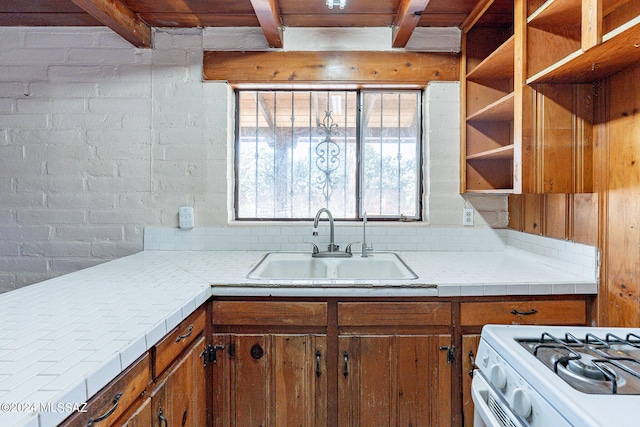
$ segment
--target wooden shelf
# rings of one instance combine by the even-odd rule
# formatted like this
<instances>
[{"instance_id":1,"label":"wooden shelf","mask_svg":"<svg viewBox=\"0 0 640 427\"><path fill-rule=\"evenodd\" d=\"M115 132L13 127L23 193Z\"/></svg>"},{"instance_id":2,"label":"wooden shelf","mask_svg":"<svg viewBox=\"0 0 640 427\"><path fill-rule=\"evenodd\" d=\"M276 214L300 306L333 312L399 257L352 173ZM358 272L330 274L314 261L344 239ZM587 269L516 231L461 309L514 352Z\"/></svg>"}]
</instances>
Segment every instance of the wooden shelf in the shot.
<instances>
[{"instance_id":1,"label":"wooden shelf","mask_svg":"<svg viewBox=\"0 0 640 427\"><path fill-rule=\"evenodd\" d=\"M467 122L480 121L506 121L513 120L514 110L514 92L512 92L467 117Z\"/></svg>"},{"instance_id":2,"label":"wooden shelf","mask_svg":"<svg viewBox=\"0 0 640 427\"><path fill-rule=\"evenodd\" d=\"M477 81L513 78L514 68L514 54L515 40L513 35L508 40L503 43L500 47L493 52L472 70L467 75L467 80Z\"/></svg>"},{"instance_id":3,"label":"wooden shelf","mask_svg":"<svg viewBox=\"0 0 640 427\"><path fill-rule=\"evenodd\" d=\"M553 26L577 26L581 25L580 19L582 12L582 0L548 0L527 18L527 24L538 27L538 26L547 28ZM613 10L630 0L603 0L603 15L606 16Z\"/></svg>"},{"instance_id":4,"label":"wooden shelf","mask_svg":"<svg viewBox=\"0 0 640 427\"><path fill-rule=\"evenodd\" d=\"M468 155L466 157L467 160L485 160L508 159L513 159L514 151L514 145L513 144L494 149L489 150L474 154Z\"/></svg>"},{"instance_id":5,"label":"wooden shelf","mask_svg":"<svg viewBox=\"0 0 640 427\"><path fill-rule=\"evenodd\" d=\"M544 83L590 83L607 77L619 71L640 60L640 46L636 47L640 39L640 15L628 22L603 36L603 42L591 49L585 52L580 49L532 76L527 79L527 84Z\"/></svg>"},{"instance_id":6,"label":"wooden shelf","mask_svg":"<svg viewBox=\"0 0 640 427\"><path fill-rule=\"evenodd\" d=\"M467 194L468 193L485 194L493 194L497 195L504 194L513 194L514 192L515 191L511 188L508 188L504 189L466 189Z\"/></svg>"},{"instance_id":7,"label":"wooden shelf","mask_svg":"<svg viewBox=\"0 0 640 427\"><path fill-rule=\"evenodd\" d=\"M580 20L582 3L581 0L548 0L539 8L528 17L527 24L534 26L550 27L553 26L581 26Z\"/></svg>"}]
</instances>

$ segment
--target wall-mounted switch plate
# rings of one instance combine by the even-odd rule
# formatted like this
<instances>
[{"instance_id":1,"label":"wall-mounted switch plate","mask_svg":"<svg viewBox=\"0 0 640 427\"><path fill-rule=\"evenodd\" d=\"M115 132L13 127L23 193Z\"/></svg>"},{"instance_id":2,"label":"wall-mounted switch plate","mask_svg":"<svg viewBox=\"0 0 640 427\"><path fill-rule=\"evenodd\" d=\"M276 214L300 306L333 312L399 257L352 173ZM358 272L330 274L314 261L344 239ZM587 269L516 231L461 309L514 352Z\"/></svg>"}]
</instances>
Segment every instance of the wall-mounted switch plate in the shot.
<instances>
[{"instance_id":1,"label":"wall-mounted switch plate","mask_svg":"<svg viewBox=\"0 0 640 427\"><path fill-rule=\"evenodd\" d=\"M194 207L180 207L179 210L179 227L181 228L190 229L194 227Z\"/></svg>"},{"instance_id":2,"label":"wall-mounted switch plate","mask_svg":"<svg viewBox=\"0 0 640 427\"><path fill-rule=\"evenodd\" d=\"M462 224L465 226L473 226L474 224L474 209L472 208L464 208L463 211L463 215Z\"/></svg>"}]
</instances>

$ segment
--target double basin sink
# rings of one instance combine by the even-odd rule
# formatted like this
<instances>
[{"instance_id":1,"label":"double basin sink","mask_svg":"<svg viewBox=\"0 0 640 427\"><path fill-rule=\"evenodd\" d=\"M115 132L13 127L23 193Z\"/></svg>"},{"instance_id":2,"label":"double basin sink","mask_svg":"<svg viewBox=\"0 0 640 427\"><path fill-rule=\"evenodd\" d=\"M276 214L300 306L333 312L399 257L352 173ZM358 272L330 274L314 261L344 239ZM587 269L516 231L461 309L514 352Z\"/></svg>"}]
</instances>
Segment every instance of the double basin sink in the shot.
<instances>
[{"instance_id":1,"label":"double basin sink","mask_svg":"<svg viewBox=\"0 0 640 427\"><path fill-rule=\"evenodd\" d=\"M295 253L273 252L266 255L247 275L247 279L264 280L363 280L412 280L418 277L404 262L396 253L375 252L365 257L356 256L345 258L317 258L307 253Z\"/></svg>"}]
</instances>

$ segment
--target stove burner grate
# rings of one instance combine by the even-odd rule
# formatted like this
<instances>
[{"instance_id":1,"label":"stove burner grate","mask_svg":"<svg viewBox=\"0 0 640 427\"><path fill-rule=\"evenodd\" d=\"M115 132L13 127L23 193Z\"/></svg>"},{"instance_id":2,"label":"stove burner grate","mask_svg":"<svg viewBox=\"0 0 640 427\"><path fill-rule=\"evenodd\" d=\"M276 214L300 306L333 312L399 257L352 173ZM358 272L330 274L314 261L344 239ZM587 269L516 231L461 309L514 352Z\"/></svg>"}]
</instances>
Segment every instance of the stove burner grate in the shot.
<instances>
[{"instance_id":1,"label":"stove burner grate","mask_svg":"<svg viewBox=\"0 0 640 427\"><path fill-rule=\"evenodd\" d=\"M564 339L558 338L544 331L539 340L517 340L529 351L573 387L587 393L640 394L640 336L630 333L623 339L609 332L602 339L591 333L586 334L584 339L580 339L569 333L565 334Z\"/></svg>"}]
</instances>

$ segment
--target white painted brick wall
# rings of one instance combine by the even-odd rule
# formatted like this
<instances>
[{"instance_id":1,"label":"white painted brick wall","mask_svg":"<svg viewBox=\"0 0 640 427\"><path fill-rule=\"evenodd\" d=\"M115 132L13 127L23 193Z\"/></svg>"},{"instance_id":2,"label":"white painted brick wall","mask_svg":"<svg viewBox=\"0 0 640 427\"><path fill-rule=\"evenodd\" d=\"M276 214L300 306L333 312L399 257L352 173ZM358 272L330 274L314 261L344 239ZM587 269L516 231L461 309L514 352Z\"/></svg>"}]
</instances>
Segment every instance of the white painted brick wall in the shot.
<instances>
[{"instance_id":1,"label":"white painted brick wall","mask_svg":"<svg viewBox=\"0 0 640 427\"><path fill-rule=\"evenodd\" d=\"M226 83L202 82L202 48L242 43L260 47L260 38L218 37L215 29L154 32L154 50L135 49L107 28L4 28L0 28L0 292L5 291L142 250L144 226L177 228L177 209L185 205L195 206L196 227L213 227L238 238L228 224L232 168L233 93ZM430 103L427 141L429 164L437 172L429 182L427 200L429 224L406 224L402 227L459 227L462 206L475 203L458 195L459 120L457 84L434 84L427 92ZM478 226L506 226L506 202L500 196L481 203L487 214L475 216ZM266 249L280 234L281 226L269 227L269 233L240 237L248 242L259 239Z\"/></svg>"}]
</instances>

